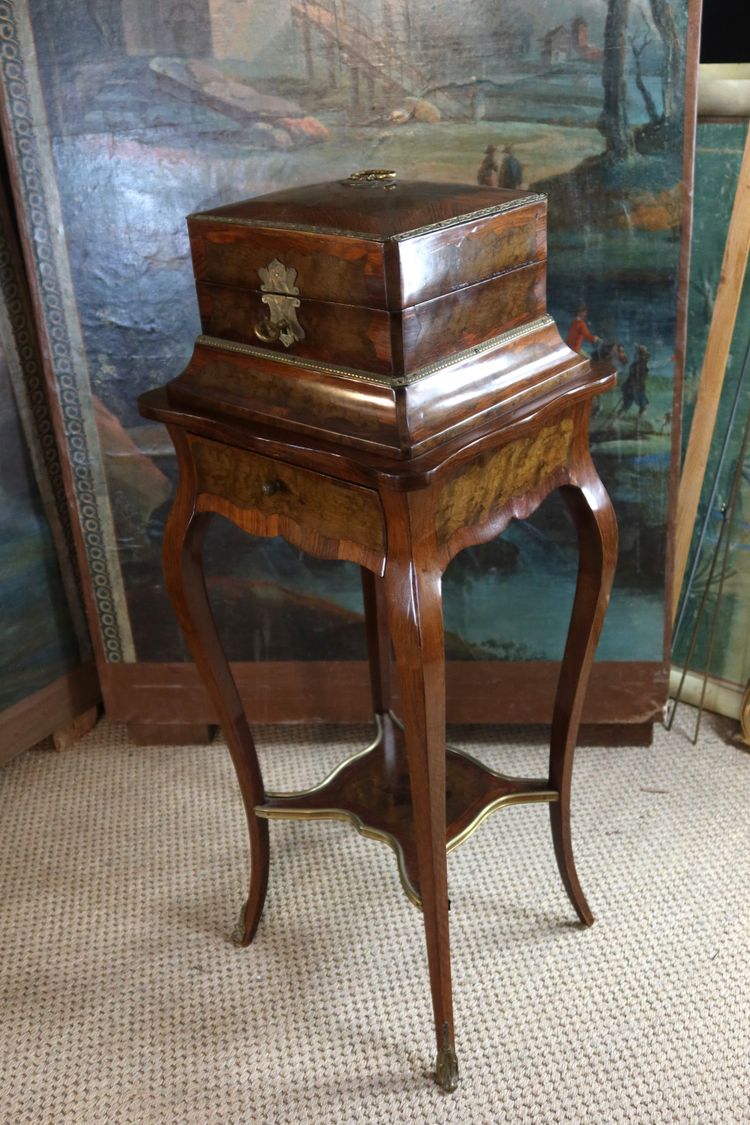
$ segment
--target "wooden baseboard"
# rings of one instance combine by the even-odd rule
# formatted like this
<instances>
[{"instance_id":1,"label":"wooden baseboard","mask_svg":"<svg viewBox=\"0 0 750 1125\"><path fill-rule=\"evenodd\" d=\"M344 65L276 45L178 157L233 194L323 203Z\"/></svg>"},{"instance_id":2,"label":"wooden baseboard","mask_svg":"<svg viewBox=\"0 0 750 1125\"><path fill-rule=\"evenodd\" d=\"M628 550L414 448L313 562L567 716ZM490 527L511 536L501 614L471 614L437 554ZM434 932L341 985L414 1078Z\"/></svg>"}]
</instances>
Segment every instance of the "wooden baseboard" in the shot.
<instances>
[{"instance_id":1,"label":"wooden baseboard","mask_svg":"<svg viewBox=\"0 0 750 1125\"><path fill-rule=\"evenodd\" d=\"M577 742L578 746L600 746L611 747L630 746L647 747L653 744L654 722L637 723L628 723L581 724Z\"/></svg>"},{"instance_id":2,"label":"wooden baseboard","mask_svg":"<svg viewBox=\"0 0 750 1125\"><path fill-rule=\"evenodd\" d=\"M56 730L69 724L78 716L95 706L102 700L96 669L93 663L80 665L41 689L0 713L0 765L49 736Z\"/></svg>"},{"instance_id":3,"label":"wooden baseboard","mask_svg":"<svg viewBox=\"0 0 750 1125\"><path fill-rule=\"evenodd\" d=\"M232 668L250 723L312 722L351 723L369 720L372 710L366 662L307 662L238 663ZM481 662L452 662L447 668L447 716L451 724L545 724L550 722L559 666L556 662ZM215 724L218 719L193 664L137 663L107 665L102 672L102 685L108 718L144 728L162 724L182 726ZM668 669L659 662L604 662L595 664L582 718L583 724L647 725L660 718L667 698Z\"/></svg>"},{"instance_id":4,"label":"wooden baseboard","mask_svg":"<svg viewBox=\"0 0 750 1125\"><path fill-rule=\"evenodd\" d=\"M165 721L148 724L127 723L128 739L137 746L160 746L207 745L211 743L218 728L210 726L173 723ZM622 723L618 724L582 724L579 731L578 745L611 747L628 746L651 746L653 742L653 723Z\"/></svg>"}]
</instances>

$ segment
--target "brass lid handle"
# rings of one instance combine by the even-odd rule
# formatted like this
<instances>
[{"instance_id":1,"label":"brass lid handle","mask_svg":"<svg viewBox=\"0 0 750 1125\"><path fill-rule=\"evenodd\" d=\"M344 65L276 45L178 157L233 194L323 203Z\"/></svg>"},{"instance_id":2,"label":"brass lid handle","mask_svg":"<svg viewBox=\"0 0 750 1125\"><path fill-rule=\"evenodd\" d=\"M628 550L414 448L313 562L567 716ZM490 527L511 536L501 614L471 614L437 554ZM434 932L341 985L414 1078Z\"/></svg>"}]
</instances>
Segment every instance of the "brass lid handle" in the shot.
<instances>
[{"instance_id":1,"label":"brass lid handle","mask_svg":"<svg viewBox=\"0 0 750 1125\"><path fill-rule=\"evenodd\" d=\"M343 183L348 186L360 186L377 185L388 188L396 187L395 182L397 174L395 170L378 168L380 169L369 169L353 172Z\"/></svg>"}]
</instances>

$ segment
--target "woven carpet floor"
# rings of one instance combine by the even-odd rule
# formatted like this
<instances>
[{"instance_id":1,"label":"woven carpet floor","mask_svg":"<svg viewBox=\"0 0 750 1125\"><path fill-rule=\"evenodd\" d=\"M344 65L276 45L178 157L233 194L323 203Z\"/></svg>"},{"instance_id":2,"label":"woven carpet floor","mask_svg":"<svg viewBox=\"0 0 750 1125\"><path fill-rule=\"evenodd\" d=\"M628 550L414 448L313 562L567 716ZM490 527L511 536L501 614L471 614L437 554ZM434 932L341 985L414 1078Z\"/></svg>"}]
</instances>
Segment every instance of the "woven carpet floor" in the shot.
<instances>
[{"instance_id":1,"label":"woven carpet floor","mask_svg":"<svg viewBox=\"0 0 750 1125\"><path fill-rule=\"evenodd\" d=\"M0 1010L0 1122L4 1125L359 1123L717 1122L750 1122L750 756L723 741L709 721L697 749L681 733L658 730L653 748L583 749L577 754L573 829L580 877L598 921L589 931L579 928L557 877L545 806L519 806L496 813L449 859L457 1043L462 1083L446 1096L429 1079L434 1052L421 916L401 892L391 851L342 823L272 823L272 885L255 944L239 951L228 940L244 896L246 853L241 804L225 747L135 749L121 727L102 724L69 753L30 751L0 771L2 823ZM269 788L293 788L311 784L370 735L366 728L260 728L258 739ZM452 740L498 769L517 774L544 772L545 747L540 731L463 729Z\"/></svg>"}]
</instances>

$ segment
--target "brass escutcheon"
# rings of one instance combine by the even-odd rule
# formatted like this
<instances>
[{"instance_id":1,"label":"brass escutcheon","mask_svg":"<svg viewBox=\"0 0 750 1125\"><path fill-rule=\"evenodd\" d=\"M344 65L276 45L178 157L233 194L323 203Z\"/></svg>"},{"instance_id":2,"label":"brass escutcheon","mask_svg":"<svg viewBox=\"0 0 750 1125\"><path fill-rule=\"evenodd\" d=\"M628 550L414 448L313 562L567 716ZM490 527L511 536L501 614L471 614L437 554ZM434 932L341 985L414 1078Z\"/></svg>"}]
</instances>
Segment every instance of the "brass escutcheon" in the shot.
<instances>
[{"instance_id":1,"label":"brass escutcheon","mask_svg":"<svg viewBox=\"0 0 750 1125\"><path fill-rule=\"evenodd\" d=\"M300 307L299 290L295 284L297 272L293 267L287 268L279 259L273 259L267 267L262 267L258 270L261 281L262 301L269 309L269 316L257 322L253 328L256 339L266 344L281 342L285 348L305 338L305 333L297 318L296 309Z\"/></svg>"}]
</instances>

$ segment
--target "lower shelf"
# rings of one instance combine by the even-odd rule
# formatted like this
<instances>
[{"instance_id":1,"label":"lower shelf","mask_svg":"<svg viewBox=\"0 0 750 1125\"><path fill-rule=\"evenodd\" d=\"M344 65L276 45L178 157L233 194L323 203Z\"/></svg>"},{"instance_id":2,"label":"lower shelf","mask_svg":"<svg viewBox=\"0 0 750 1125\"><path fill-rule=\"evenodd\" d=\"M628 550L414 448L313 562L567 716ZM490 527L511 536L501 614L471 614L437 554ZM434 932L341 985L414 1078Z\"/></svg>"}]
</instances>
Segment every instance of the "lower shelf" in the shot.
<instances>
[{"instance_id":1,"label":"lower shelf","mask_svg":"<svg viewBox=\"0 0 750 1125\"><path fill-rule=\"evenodd\" d=\"M338 819L350 821L362 835L388 844L396 854L402 887L411 901L421 908L415 830L403 731L395 715L375 716L376 735L372 744L342 763L318 785L306 791L290 793L268 792L264 804L256 807L256 815L268 819ZM546 779L513 778L497 773L469 755L448 746L446 760L446 797L447 851L451 851L471 835L489 814L503 806L520 803L557 801L558 795Z\"/></svg>"}]
</instances>

